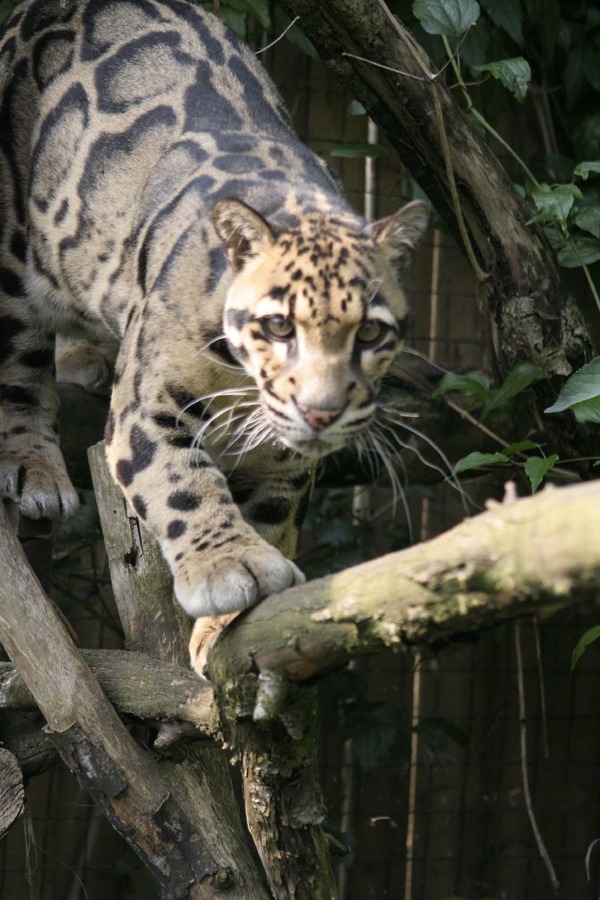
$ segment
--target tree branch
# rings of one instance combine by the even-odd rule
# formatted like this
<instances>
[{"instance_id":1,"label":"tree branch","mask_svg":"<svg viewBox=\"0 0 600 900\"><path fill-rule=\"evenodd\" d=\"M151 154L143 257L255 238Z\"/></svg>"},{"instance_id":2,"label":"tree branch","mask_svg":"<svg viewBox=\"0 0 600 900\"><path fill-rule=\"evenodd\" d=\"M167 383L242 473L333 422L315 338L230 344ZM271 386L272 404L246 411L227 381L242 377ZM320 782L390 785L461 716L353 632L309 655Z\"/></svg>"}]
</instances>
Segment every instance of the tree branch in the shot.
<instances>
[{"instance_id":1,"label":"tree branch","mask_svg":"<svg viewBox=\"0 0 600 900\"><path fill-rule=\"evenodd\" d=\"M129 651L84 649L79 652L103 690L122 716L130 716L147 721L175 720L193 725L205 736L216 736L218 732L218 716L211 684L200 679L188 669L154 659L144 654ZM36 711L38 707L34 697L13 663L0 663L0 710Z\"/></svg>"},{"instance_id":2,"label":"tree branch","mask_svg":"<svg viewBox=\"0 0 600 900\"><path fill-rule=\"evenodd\" d=\"M314 581L265 600L237 619L215 646L209 658L212 683L234 686L252 673L280 672L296 683L310 681L342 666L357 655L389 649L433 647L446 644L462 635L528 614L544 615L562 607L597 598L600 587L600 481L562 488L548 487L536 496L502 504L491 502L487 511L462 523L433 540ZM248 714L252 694L245 693Z\"/></svg>"}]
</instances>

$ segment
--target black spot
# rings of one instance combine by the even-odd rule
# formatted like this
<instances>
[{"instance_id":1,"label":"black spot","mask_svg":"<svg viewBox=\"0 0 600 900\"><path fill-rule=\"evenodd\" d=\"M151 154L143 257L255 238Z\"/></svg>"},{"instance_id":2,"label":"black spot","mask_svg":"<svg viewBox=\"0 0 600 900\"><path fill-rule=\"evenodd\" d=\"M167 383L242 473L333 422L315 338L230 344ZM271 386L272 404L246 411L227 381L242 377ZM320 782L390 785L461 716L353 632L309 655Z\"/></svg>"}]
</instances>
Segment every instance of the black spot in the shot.
<instances>
[{"instance_id":1,"label":"black spot","mask_svg":"<svg viewBox=\"0 0 600 900\"><path fill-rule=\"evenodd\" d=\"M231 308L226 311L227 323L231 326L238 330L242 330L246 324L250 321L252 317L250 311L243 309L239 309Z\"/></svg>"},{"instance_id":2,"label":"black spot","mask_svg":"<svg viewBox=\"0 0 600 900\"><path fill-rule=\"evenodd\" d=\"M257 523L267 525L275 525L286 521L289 516L291 507L288 499L279 497L274 497L253 505L250 511L250 518Z\"/></svg>"},{"instance_id":3,"label":"black spot","mask_svg":"<svg viewBox=\"0 0 600 900\"><path fill-rule=\"evenodd\" d=\"M257 171L263 167L263 162L258 156L248 155L228 155L216 160L214 164L215 168L228 173L235 174L244 174Z\"/></svg>"},{"instance_id":4,"label":"black spot","mask_svg":"<svg viewBox=\"0 0 600 900\"><path fill-rule=\"evenodd\" d=\"M26 352L20 355L20 361L21 363L32 368L46 368L52 365L54 358L54 351L52 347L47 347Z\"/></svg>"},{"instance_id":5,"label":"black spot","mask_svg":"<svg viewBox=\"0 0 600 900\"><path fill-rule=\"evenodd\" d=\"M177 539L185 533L187 529L187 525L184 521L180 520L173 520L168 524L167 531L167 537L170 539Z\"/></svg>"},{"instance_id":6,"label":"black spot","mask_svg":"<svg viewBox=\"0 0 600 900\"><path fill-rule=\"evenodd\" d=\"M25 235L20 231L15 231L12 236L10 242L10 247L11 251L16 258L22 262L25 262L26 254L26 247L27 247Z\"/></svg>"},{"instance_id":7,"label":"black spot","mask_svg":"<svg viewBox=\"0 0 600 900\"><path fill-rule=\"evenodd\" d=\"M54 217L54 222L57 226L61 224L65 218L68 212L69 208L69 201L66 199L61 202L61 203Z\"/></svg>"},{"instance_id":8,"label":"black spot","mask_svg":"<svg viewBox=\"0 0 600 900\"><path fill-rule=\"evenodd\" d=\"M18 298L22 297L24 293L22 279L10 269L4 268L0 268L0 282L3 292L12 297Z\"/></svg>"},{"instance_id":9,"label":"black spot","mask_svg":"<svg viewBox=\"0 0 600 900\"><path fill-rule=\"evenodd\" d=\"M160 427L169 430L177 429L178 425L177 419L173 416L166 414L154 414L151 419Z\"/></svg>"},{"instance_id":10,"label":"black spot","mask_svg":"<svg viewBox=\"0 0 600 900\"><path fill-rule=\"evenodd\" d=\"M117 464L117 477L120 483L124 486L128 486L133 480L136 474L150 466L155 456L158 445L152 441L139 425L134 425L131 432L130 439L130 444L132 455L130 460L122 459Z\"/></svg>"},{"instance_id":11,"label":"black spot","mask_svg":"<svg viewBox=\"0 0 600 900\"><path fill-rule=\"evenodd\" d=\"M277 170L269 170L261 172L261 177L268 181L274 181L285 182L289 181L289 175L284 172Z\"/></svg>"},{"instance_id":12,"label":"black spot","mask_svg":"<svg viewBox=\"0 0 600 900\"><path fill-rule=\"evenodd\" d=\"M184 388L176 384L166 385L167 392L177 405L180 410L193 417L202 420L210 418L210 414L198 399Z\"/></svg>"},{"instance_id":13,"label":"black spot","mask_svg":"<svg viewBox=\"0 0 600 900\"><path fill-rule=\"evenodd\" d=\"M145 502L140 494L135 494L132 498L131 502L134 509L141 519L146 519L147 515L147 507Z\"/></svg>"},{"instance_id":14,"label":"black spot","mask_svg":"<svg viewBox=\"0 0 600 900\"><path fill-rule=\"evenodd\" d=\"M199 456L195 456L189 463L190 468L197 469L214 468L213 464L207 459Z\"/></svg>"},{"instance_id":15,"label":"black spot","mask_svg":"<svg viewBox=\"0 0 600 900\"><path fill-rule=\"evenodd\" d=\"M7 385L0 385L0 399L4 402L11 403L20 406L25 406L29 407L38 405L38 399L34 392L21 386Z\"/></svg>"},{"instance_id":16,"label":"black spot","mask_svg":"<svg viewBox=\"0 0 600 900\"><path fill-rule=\"evenodd\" d=\"M188 511L196 509L200 506L201 498L196 495L186 491L175 491L168 498L168 505L170 508L182 511Z\"/></svg>"},{"instance_id":17,"label":"black spot","mask_svg":"<svg viewBox=\"0 0 600 900\"><path fill-rule=\"evenodd\" d=\"M21 496L24 488L27 475L27 471L25 466L21 465L18 470L17 475L17 483L16 487L18 496Z\"/></svg>"},{"instance_id":18,"label":"black spot","mask_svg":"<svg viewBox=\"0 0 600 900\"><path fill-rule=\"evenodd\" d=\"M16 317L10 315L0 316L0 364L11 356L14 351L14 339L20 334L27 330L26 324Z\"/></svg>"},{"instance_id":19,"label":"black spot","mask_svg":"<svg viewBox=\"0 0 600 900\"><path fill-rule=\"evenodd\" d=\"M147 263L149 248L149 240L146 238L143 243L139 253L137 264L137 282L143 292L146 292L146 281Z\"/></svg>"},{"instance_id":20,"label":"black spot","mask_svg":"<svg viewBox=\"0 0 600 900\"><path fill-rule=\"evenodd\" d=\"M191 446L192 440L191 435L181 434L176 434L169 437L168 440L169 445L176 448L189 450Z\"/></svg>"}]
</instances>

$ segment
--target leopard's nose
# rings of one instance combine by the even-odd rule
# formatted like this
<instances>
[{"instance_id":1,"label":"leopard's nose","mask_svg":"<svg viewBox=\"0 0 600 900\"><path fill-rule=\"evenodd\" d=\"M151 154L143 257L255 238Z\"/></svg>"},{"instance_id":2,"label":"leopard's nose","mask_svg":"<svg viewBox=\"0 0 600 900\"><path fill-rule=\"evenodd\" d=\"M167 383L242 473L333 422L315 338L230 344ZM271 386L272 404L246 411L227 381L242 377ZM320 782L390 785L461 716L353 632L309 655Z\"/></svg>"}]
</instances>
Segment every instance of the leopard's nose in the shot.
<instances>
[{"instance_id":1,"label":"leopard's nose","mask_svg":"<svg viewBox=\"0 0 600 900\"><path fill-rule=\"evenodd\" d=\"M343 410L342 407L333 409L329 408L324 408L302 404L297 404L298 408L308 425L317 431L322 430L329 426L334 421L339 417Z\"/></svg>"}]
</instances>

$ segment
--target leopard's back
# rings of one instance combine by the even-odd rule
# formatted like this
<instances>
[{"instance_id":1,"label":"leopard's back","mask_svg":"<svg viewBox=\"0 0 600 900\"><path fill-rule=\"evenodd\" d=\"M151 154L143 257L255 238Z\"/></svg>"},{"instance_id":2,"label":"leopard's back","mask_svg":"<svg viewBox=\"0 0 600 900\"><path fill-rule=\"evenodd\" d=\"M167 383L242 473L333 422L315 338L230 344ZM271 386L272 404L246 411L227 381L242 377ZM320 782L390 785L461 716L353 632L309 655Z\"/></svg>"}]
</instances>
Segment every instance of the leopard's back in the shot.
<instances>
[{"instance_id":1,"label":"leopard's back","mask_svg":"<svg viewBox=\"0 0 600 900\"><path fill-rule=\"evenodd\" d=\"M286 225L297 220L304 207L337 207L349 214L324 166L296 139L280 97L253 52L217 19L177 0L131 3L120 0L96 0L86 3L39 0L14 16L0 54L0 64L14 73L3 99L3 119L14 123L4 138L13 158L5 161L2 183L17 183L20 201L16 222L11 201L2 203L13 228L7 228L3 259L11 257L11 247L25 245L24 226L28 227L27 277L30 290L47 295L54 291L55 306L82 325L96 320L122 336L126 307L149 248L153 233L159 232L163 253L154 259L155 269L160 270L178 239L177 204L183 204L188 225L191 205L204 220L217 199L242 196L252 207ZM205 235L208 273L216 284L219 241L208 230Z\"/></svg>"}]
</instances>

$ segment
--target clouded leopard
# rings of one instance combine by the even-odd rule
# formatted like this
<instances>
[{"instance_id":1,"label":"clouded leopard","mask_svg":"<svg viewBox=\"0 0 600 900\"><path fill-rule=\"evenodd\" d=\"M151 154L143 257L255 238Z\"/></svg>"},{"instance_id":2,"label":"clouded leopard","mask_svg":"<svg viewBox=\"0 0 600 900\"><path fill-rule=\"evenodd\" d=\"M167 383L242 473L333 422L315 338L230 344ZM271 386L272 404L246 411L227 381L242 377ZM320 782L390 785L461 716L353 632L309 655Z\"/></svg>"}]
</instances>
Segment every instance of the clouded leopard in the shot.
<instances>
[{"instance_id":1,"label":"clouded leopard","mask_svg":"<svg viewBox=\"0 0 600 900\"><path fill-rule=\"evenodd\" d=\"M397 277L426 226L426 207L416 202L370 226L344 201L326 166L296 138L279 95L252 51L216 17L180 0L26 0L6 21L0 48L1 121L0 138L0 494L17 502L28 517L69 515L79 502L65 471L55 428L54 344L56 332L119 341L105 444L111 472L139 517L157 537L174 575L176 597L192 618L234 613L303 579L291 560L318 460L365 434L374 418L379 384L399 348L407 304ZM84 376L93 387L102 359Z\"/></svg>"}]
</instances>

